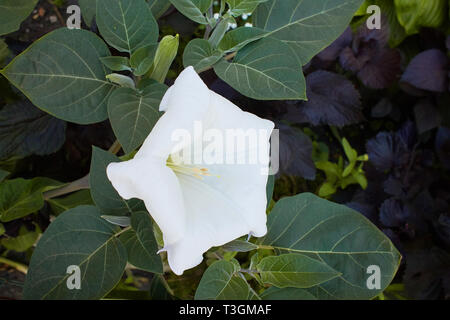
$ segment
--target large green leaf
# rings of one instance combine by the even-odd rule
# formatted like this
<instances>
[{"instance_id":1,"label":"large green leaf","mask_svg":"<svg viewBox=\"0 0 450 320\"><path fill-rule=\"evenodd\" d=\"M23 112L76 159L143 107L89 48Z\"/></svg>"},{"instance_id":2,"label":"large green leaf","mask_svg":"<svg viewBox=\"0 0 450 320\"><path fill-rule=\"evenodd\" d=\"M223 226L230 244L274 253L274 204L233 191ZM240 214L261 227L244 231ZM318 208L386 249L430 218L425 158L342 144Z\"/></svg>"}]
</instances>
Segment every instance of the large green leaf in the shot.
<instances>
[{"instance_id":1,"label":"large green leaf","mask_svg":"<svg viewBox=\"0 0 450 320\"><path fill-rule=\"evenodd\" d=\"M19 29L22 22L24 20L29 16L39 0L2 0L0 3L0 35L7 34L15 31Z\"/></svg>"},{"instance_id":2,"label":"large green leaf","mask_svg":"<svg viewBox=\"0 0 450 320\"><path fill-rule=\"evenodd\" d=\"M242 278L236 274L239 270L237 266L237 262L235 263L224 260L220 260L215 262L207 269L203 275L195 294L195 300L245 300L248 298L250 291L248 283Z\"/></svg>"},{"instance_id":3,"label":"large green leaf","mask_svg":"<svg viewBox=\"0 0 450 320\"><path fill-rule=\"evenodd\" d=\"M157 19L163 15L169 8L171 4L170 1L166 0L147 0L148 3L152 13L155 18Z\"/></svg>"},{"instance_id":4,"label":"large green leaf","mask_svg":"<svg viewBox=\"0 0 450 320\"><path fill-rule=\"evenodd\" d=\"M158 25L155 20L147 3L143 0L97 0L97 23L100 33L109 44L116 49L122 52L127 52L131 54L139 48L155 43L158 38Z\"/></svg>"},{"instance_id":5,"label":"large green leaf","mask_svg":"<svg viewBox=\"0 0 450 320\"><path fill-rule=\"evenodd\" d=\"M99 209L106 215L127 215L134 211L146 210L143 202L137 199L125 200L121 198L110 182L106 174L106 169L108 164L114 162L120 162L120 159L108 152L95 147L93 149L90 171L89 183L90 183L92 198Z\"/></svg>"},{"instance_id":6,"label":"large green leaf","mask_svg":"<svg viewBox=\"0 0 450 320\"><path fill-rule=\"evenodd\" d=\"M308 63L311 58L325 48L343 33L350 22L354 14L365 0L335 0L329 1L307 0L270 0L259 5L253 15L253 22L254 26L269 32L268 36L281 40L291 46L293 50L303 64Z\"/></svg>"},{"instance_id":7,"label":"large green leaf","mask_svg":"<svg viewBox=\"0 0 450 320\"><path fill-rule=\"evenodd\" d=\"M273 248L286 252L304 254L325 264L341 274L337 277L307 290L319 299L370 299L382 292L391 282L397 270L401 257L399 253L388 238L361 214L343 205L336 204L320 198L310 193L304 193L297 196L281 199L274 207L268 218L268 233L262 241L264 246ZM369 276L366 269L372 265L378 265L381 271L381 288L372 290L367 288L366 283Z\"/></svg>"},{"instance_id":8,"label":"large green leaf","mask_svg":"<svg viewBox=\"0 0 450 320\"><path fill-rule=\"evenodd\" d=\"M0 182L2 182L10 173L7 171L0 169Z\"/></svg>"},{"instance_id":9,"label":"large green leaf","mask_svg":"<svg viewBox=\"0 0 450 320\"><path fill-rule=\"evenodd\" d=\"M47 155L58 151L65 141L66 122L55 118L45 113L31 104L29 101L21 101L4 106L0 111L0 159L21 158L34 154L41 155Z\"/></svg>"},{"instance_id":10,"label":"large green leaf","mask_svg":"<svg viewBox=\"0 0 450 320\"><path fill-rule=\"evenodd\" d=\"M26 180L21 178L5 181L0 184L0 221L7 222L24 217L42 208L44 204L43 192L54 189L62 184L50 179L37 177L31 180Z\"/></svg>"},{"instance_id":11,"label":"large green leaf","mask_svg":"<svg viewBox=\"0 0 450 320\"><path fill-rule=\"evenodd\" d=\"M288 45L278 40L270 38L265 38L248 45L238 52L232 63L223 60L215 65L214 69L219 77L241 93L251 98L261 100L306 99L306 88L305 81L300 65L295 57L294 53Z\"/></svg>"},{"instance_id":12,"label":"large green leaf","mask_svg":"<svg viewBox=\"0 0 450 320\"><path fill-rule=\"evenodd\" d=\"M306 290L298 288L283 288L271 287L262 293L261 292L260 297L264 300L317 300L317 298Z\"/></svg>"},{"instance_id":13,"label":"large green leaf","mask_svg":"<svg viewBox=\"0 0 450 320\"><path fill-rule=\"evenodd\" d=\"M264 258L257 266L257 268L261 276L261 280L265 283L273 285L282 288L288 287L305 288L309 288L327 281L339 276L339 272L331 268L326 264L301 254L284 254L279 256L272 256Z\"/></svg>"},{"instance_id":14,"label":"large green leaf","mask_svg":"<svg viewBox=\"0 0 450 320\"><path fill-rule=\"evenodd\" d=\"M203 24L208 24L208 22L204 15L204 14L212 4L212 0L169 0L175 7L179 11L184 15L190 19L198 23Z\"/></svg>"},{"instance_id":15,"label":"large green leaf","mask_svg":"<svg viewBox=\"0 0 450 320\"><path fill-rule=\"evenodd\" d=\"M244 14L249 14L253 12L259 4L267 1L269 0L226 0L230 8L230 11L232 15L236 17L241 15Z\"/></svg>"},{"instance_id":16,"label":"large green leaf","mask_svg":"<svg viewBox=\"0 0 450 320\"><path fill-rule=\"evenodd\" d=\"M159 111L159 105L167 89L166 85L154 82L155 83L145 87L140 94L135 90L127 88L121 88L115 91L111 96L108 103L108 107L109 117L114 131L125 152L130 153L142 144L154 126L161 115Z\"/></svg>"},{"instance_id":17,"label":"large green leaf","mask_svg":"<svg viewBox=\"0 0 450 320\"><path fill-rule=\"evenodd\" d=\"M35 42L26 50L12 61L1 73L6 77L30 99L32 103L41 109L61 119L82 124L94 123L105 120L107 116L107 100L114 87L110 82L106 81L105 77L109 72L100 61L100 57L110 56L110 52L104 42L93 33L83 30L70 30L66 28L60 28L46 35Z\"/></svg>"},{"instance_id":18,"label":"large green leaf","mask_svg":"<svg viewBox=\"0 0 450 320\"><path fill-rule=\"evenodd\" d=\"M117 227L113 226L100 217L100 211L94 206L81 206L65 212L58 217L50 225L39 241L31 259L29 268L24 287L24 299L100 299L113 289L122 276L127 260L127 253L122 243L118 240L116 235ZM67 283L71 274L67 272L69 266L79 266L81 273L81 289L68 289Z\"/></svg>"},{"instance_id":19,"label":"large green leaf","mask_svg":"<svg viewBox=\"0 0 450 320\"><path fill-rule=\"evenodd\" d=\"M150 216L147 212L134 212L131 217L131 229L122 234L119 238L127 250L128 256L128 262L140 269L155 273L163 273L163 268L160 256L157 254L158 248L153 232L152 222Z\"/></svg>"},{"instance_id":20,"label":"large green leaf","mask_svg":"<svg viewBox=\"0 0 450 320\"><path fill-rule=\"evenodd\" d=\"M199 73L219 61L223 57L223 52L218 50L214 50L212 46L209 41L202 39L195 39L190 41L186 47L183 54L183 63L185 68L189 66L193 66L195 70Z\"/></svg>"}]
</instances>

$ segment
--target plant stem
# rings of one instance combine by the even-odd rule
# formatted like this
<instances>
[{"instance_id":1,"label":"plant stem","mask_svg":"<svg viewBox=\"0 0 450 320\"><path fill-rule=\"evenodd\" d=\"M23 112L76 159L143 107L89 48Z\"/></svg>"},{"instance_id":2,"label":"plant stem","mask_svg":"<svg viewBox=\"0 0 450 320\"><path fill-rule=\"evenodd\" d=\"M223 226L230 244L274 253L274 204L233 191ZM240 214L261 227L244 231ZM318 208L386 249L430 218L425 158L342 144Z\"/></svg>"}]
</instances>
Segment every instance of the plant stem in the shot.
<instances>
[{"instance_id":1,"label":"plant stem","mask_svg":"<svg viewBox=\"0 0 450 320\"><path fill-rule=\"evenodd\" d=\"M77 191L84 189L90 189L89 182L89 174L82 178L72 182L60 188L48 191L43 194L44 200L47 200L68 194ZM121 146L117 139L113 144L108 151L116 155L120 150Z\"/></svg>"},{"instance_id":2,"label":"plant stem","mask_svg":"<svg viewBox=\"0 0 450 320\"><path fill-rule=\"evenodd\" d=\"M3 263L15 268L17 270L25 274L27 274L28 268L26 265L22 264L0 256L0 263Z\"/></svg>"}]
</instances>

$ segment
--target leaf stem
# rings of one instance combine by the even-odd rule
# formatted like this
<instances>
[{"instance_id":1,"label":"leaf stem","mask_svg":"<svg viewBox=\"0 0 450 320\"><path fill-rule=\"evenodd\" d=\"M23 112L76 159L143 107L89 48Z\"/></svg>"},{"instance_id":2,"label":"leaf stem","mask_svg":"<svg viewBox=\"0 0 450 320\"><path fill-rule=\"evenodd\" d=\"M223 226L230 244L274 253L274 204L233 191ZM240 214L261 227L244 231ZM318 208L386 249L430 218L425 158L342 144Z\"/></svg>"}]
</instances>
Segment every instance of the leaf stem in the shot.
<instances>
[{"instance_id":1,"label":"leaf stem","mask_svg":"<svg viewBox=\"0 0 450 320\"><path fill-rule=\"evenodd\" d=\"M25 265L0 256L0 263L3 263L8 265L25 274L27 274L28 268L29 267Z\"/></svg>"}]
</instances>

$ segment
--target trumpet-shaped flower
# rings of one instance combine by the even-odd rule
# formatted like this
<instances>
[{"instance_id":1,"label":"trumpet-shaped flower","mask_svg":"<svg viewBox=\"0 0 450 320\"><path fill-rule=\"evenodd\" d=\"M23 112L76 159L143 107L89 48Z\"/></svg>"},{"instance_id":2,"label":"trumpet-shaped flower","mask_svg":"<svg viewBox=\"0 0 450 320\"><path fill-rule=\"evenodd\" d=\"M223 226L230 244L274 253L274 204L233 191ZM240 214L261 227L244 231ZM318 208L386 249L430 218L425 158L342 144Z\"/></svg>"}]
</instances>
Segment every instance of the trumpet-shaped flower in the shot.
<instances>
[{"instance_id":1,"label":"trumpet-shaped flower","mask_svg":"<svg viewBox=\"0 0 450 320\"><path fill-rule=\"evenodd\" d=\"M243 111L225 98L208 89L192 67L188 67L179 76L172 87L170 87L161 101L160 108L164 113L132 160L119 163L111 163L107 169L107 174L114 187L124 199L138 198L143 200L149 212L163 233L164 246L163 251L167 251L169 266L178 275L202 262L204 252L212 247L219 246L247 234L259 237L266 235L266 190L268 161L231 162L226 160L243 154L248 155L254 149L260 149L267 158L269 154L269 139L274 126L272 122ZM207 152L210 145L198 142L204 138L199 136L195 129L200 125L206 131L212 132L208 139L225 140L226 132L233 130L240 132L256 131L267 133L255 144L245 145L237 143L236 147L223 149L223 161L206 161L201 157L202 162L192 161L201 153ZM188 134L191 139L177 140L174 136L180 132ZM221 153L216 149L215 155L217 160Z\"/></svg>"}]
</instances>

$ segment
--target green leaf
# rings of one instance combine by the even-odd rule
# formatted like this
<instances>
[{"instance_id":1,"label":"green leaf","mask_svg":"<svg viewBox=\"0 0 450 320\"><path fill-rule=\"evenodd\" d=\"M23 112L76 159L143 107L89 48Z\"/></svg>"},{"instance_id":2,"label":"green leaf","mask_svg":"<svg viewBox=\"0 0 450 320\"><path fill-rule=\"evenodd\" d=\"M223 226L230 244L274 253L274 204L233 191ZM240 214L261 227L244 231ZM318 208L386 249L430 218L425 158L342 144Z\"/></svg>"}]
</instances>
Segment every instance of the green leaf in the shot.
<instances>
[{"instance_id":1,"label":"green leaf","mask_svg":"<svg viewBox=\"0 0 450 320\"><path fill-rule=\"evenodd\" d=\"M247 241L239 240L234 240L222 246L222 249L226 251L233 252L248 252L254 250L258 248L258 246L254 244Z\"/></svg>"},{"instance_id":2,"label":"green leaf","mask_svg":"<svg viewBox=\"0 0 450 320\"><path fill-rule=\"evenodd\" d=\"M157 254L158 248L153 232L152 221L150 215L146 212L134 212L131 217L131 223L132 229L125 232L119 238L125 247L128 253L128 262L140 269L151 272L162 274L163 272L163 268L160 256Z\"/></svg>"},{"instance_id":3,"label":"green leaf","mask_svg":"<svg viewBox=\"0 0 450 320\"><path fill-rule=\"evenodd\" d=\"M263 100L306 99L306 89L305 80L300 65L297 61L293 52L288 45L278 40L270 38L265 38L256 42L251 43L238 52L232 63L230 63L225 60L221 61L214 66L214 70L220 78L242 94L254 99Z\"/></svg>"},{"instance_id":4,"label":"green leaf","mask_svg":"<svg viewBox=\"0 0 450 320\"><path fill-rule=\"evenodd\" d=\"M277 202L268 218L268 233L261 242L265 245L279 250L306 255L329 266L342 275L307 290L319 299L370 299L382 292L391 282L397 270L401 257L389 239L368 220L361 214L343 205L336 204L320 198L310 193L305 193L292 197L284 198ZM381 272L381 289L369 290L366 285L368 277L367 268L372 265L379 265Z\"/></svg>"},{"instance_id":5,"label":"green leaf","mask_svg":"<svg viewBox=\"0 0 450 320\"><path fill-rule=\"evenodd\" d=\"M220 42L218 48L225 52L229 52L236 51L242 48L246 45L250 43L260 39L265 36L266 32L261 29L253 27L239 27L226 33L222 40Z\"/></svg>"},{"instance_id":6,"label":"green leaf","mask_svg":"<svg viewBox=\"0 0 450 320\"><path fill-rule=\"evenodd\" d=\"M109 69L113 71L131 71L130 63L129 58L125 57L117 56L112 56L110 57L104 57L100 59L103 64Z\"/></svg>"},{"instance_id":7,"label":"green leaf","mask_svg":"<svg viewBox=\"0 0 450 320\"><path fill-rule=\"evenodd\" d=\"M137 76L141 76L148 72L152 65L154 61L155 56L158 46L156 43L140 48L133 53L130 60L131 67L135 70L133 73Z\"/></svg>"},{"instance_id":8,"label":"green leaf","mask_svg":"<svg viewBox=\"0 0 450 320\"><path fill-rule=\"evenodd\" d=\"M110 52L104 42L93 33L83 30L70 30L66 28L60 28L46 35L35 42L26 50L12 61L1 73L27 96L35 106L61 119L81 124L86 124L99 122L107 119L107 110L106 106L107 100L114 87L110 82L106 81L105 77L108 71L100 61L100 57L110 56Z\"/></svg>"},{"instance_id":9,"label":"green leaf","mask_svg":"<svg viewBox=\"0 0 450 320\"><path fill-rule=\"evenodd\" d=\"M205 272L202 277L195 294L195 300L246 300L249 295L249 285L244 279L237 275L238 269L235 263L224 260L220 260L213 263Z\"/></svg>"},{"instance_id":10,"label":"green leaf","mask_svg":"<svg viewBox=\"0 0 450 320\"><path fill-rule=\"evenodd\" d=\"M259 4L268 1L266 0L226 0L230 8L230 12L233 16L237 17L243 14L249 14L253 12Z\"/></svg>"},{"instance_id":11,"label":"green leaf","mask_svg":"<svg viewBox=\"0 0 450 320\"><path fill-rule=\"evenodd\" d=\"M100 217L100 212L95 206L81 206L65 212L56 218L50 225L39 241L32 256L24 287L24 299L100 299L113 289L122 276L127 260L127 253L121 242L117 239L116 232L117 228L111 225ZM67 283L71 281L71 274L66 272L69 266L79 266L81 273L81 289L68 289Z\"/></svg>"},{"instance_id":12,"label":"green leaf","mask_svg":"<svg viewBox=\"0 0 450 320\"><path fill-rule=\"evenodd\" d=\"M143 0L97 0L97 23L100 33L109 44L117 50L131 54L140 48L156 42L158 38L158 25L155 20L147 3Z\"/></svg>"},{"instance_id":13,"label":"green leaf","mask_svg":"<svg viewBox=\"0 0 450 320\"><path fill-rule=\"evenodd\" d=\"M111 96L108 105L109 116L114 132L126 153L130 153L141 145L147 137L161 115L159 108L160 103L167 89L166 85L154 82L154 83L144 88L140 94L134 90L126 88L122 88L115 91Z\"/></svg>"},{"instance_id":14,"label":"green leaf","mask_svg":"<svg viewBox=\"0 0 450 320\"><path fill-rule=\"evenodd\" d=\"M311 58L328 46L341 35L349 24L354 14L362 4L364 0L340 0L328 1L306 0L270 0L258 6L253 16L253 25L268 32L267 36L275 38L285 42L291 47L303 65L307 64Z\"/></svg>"},{"instance_id":15,"label":"green leaf","mask_svg":"<svg viewBox=\"0 0 450 320\"><path fill-rule=\"evenodd\" d=\"M342 141L342 145L345 153L349 161L354 163L355 162L357 161L357 155L358 157L357 151L352 148L346 138L343 138Z\"/></svg>"},{"instance_id":16,"label":"green leaf","mask_svg":"<svg viewBox=\"0 0 450 320\"><path fill-rule=\"evenodd\" d=\"M376 0L372 3L380 7L381 11L387 18L389 22L390 35L389 44L392 47L397 47L407 37L406 32L402 25L398 21L394 2L391 0Z\"/></svg>"},{"instance_id":17,"label":"green leaf","mask_svg":"<svg viewBox=\"0 0 450 320\"><path fill-rule=\"evenodd\" d=\"M31 248L38 238L42 231L36 226L34 231L28 230L25 226L21 226L18 237L8 238L2 238L0 244L8 250L12 250L18 252L24 252Z\"/></svg>"},{"instance_id":18,"label":"green leaf","mask_svg":"<svg viewBox=\"0 0 450 320\"><path fill-rule=\"evenodd\" d=\"M279 256L272 256L264 258L257 266L259 272L263 283L270 284L282 288L288 287L303 288L309 288L319 284L323 283L339 276L340 274L326 264L301 254L284 254Z\"/></svg>"},{"instance_id":19,"label":"green leaf","mask_svg":"<svg viewBox=\"0 0 450 320\"><path fill-rule=\"evenodd\" d=\"M175 7L179 11L184 15L190 19L198 23L203 24L208 24L208 22L204 15L204 14L212 4L213 0L169 0Z\"/></svg>"},{"instance_id":20,"label":"green leaf","mask_svg":"<svg viewBox=\"0 0 450 320\"><path fill-rule=\"evenodd\" d=\"M418 33L421 27L438 28L445 20L448 13L446 9L447 5L447 0L394 0L398 21L405 28L407 35Z\"/></svg>"},{"instance_id":21,"label":"green leaf","mask_svg":"<svg viewBox=\"0 0 450 320\"><path fill-rule=\"evenodd\" d=\"M76 207L82 205L94 205L93 201L91 197L90 190L87 189L76 192L64 197L48 199L47 202L49 203L52 210L55 215L58 215L68 210Z\"/></svg>"},{"instance_id":22,"label":"green leaf","mask_svg":"<svg viewBox=\"0 0 450 320\"><path fill-rule=\"evenodd\" d=\"M220 60L223 55L221 51L213 49L212 45L206 40L202 39L194 39L188 43L184 51L183 56L183 63L185 68L189 66L193 66L195 70L199 73L213 65Z\"/></svg>"},{"instance_id":23,"label":"green leaf","mask_svg":"<svg viewBox=\"0 0 450 320\"><path fill-rule=\"evenodd\" d=\"M30 15L39 0L2 0L0 4L0 35L12 33L20 28L20 24Z\"/></svg>"},{"instance_id":24,"label":"green leaf","mask_svg":"<svg viewBox=\"0 0 450 320\"><path fill-rule=\"evenodd\" d=\"M324 182L319 189L318 194L321 197L328 197L336 193L337 189L337 187L333 184L335 183L328 182Z\"/></svg>"},{"instance_id":25,"label":"green leaf","mask_svg":"<svg viewBox=\"0 0 450 320\"><path fill-rule=\"evenodd\" d=\"M0 182L2 182L10 173L7 171L0 169Z\"/></svg>"},{"instance_id":26,"label":"green leaf","mask_svg":"<svg viewBox=\"0 0 450 320\"><path fill-rule=\"evenodd\" d=\"M317 300L317 298L306 290L298 288L283 288L271 287L262 293L261 292L260 297L264 300Z\"/></svg>"},{"instance_id":27,"label":"green leaf","mask_svg":"<svg viewBox=\"0 0 450 320\"><path fill-rule=\"evenodd\" d=\"M109 163L116 162L120 162L120 159L108 152L95 147L93 147L92 160L91 159L90 178L89 182L91 189L92 198L101 212L107 215L123 216L134 211L146 210L143 202L137 199L125 200L121 198L110 182L106 174L106 168Z\"/></svg>"},{"instance_id":28,"label":"green leaf","mask_svg":"<svg viewBox=\"0 0 450 320\"><path fill-rule=\"evenodd\" d=\"M106 79L107 79L113 83L119 85L120 87L127 88L135 89L136 86L134 80L130 77L120 74L114 73L106 75ZM110 98L112 96L111 94Z\"/></svg>"},{"instance_id":29,"label":"green leaf","mask_svg":"<svg viewBox=\"0 0 450 320\"><path fill-rule=\"evenodd\" d=\"M4 225L1 223L0 224L0 236L4 234L6 230L5 229Z\"/></svg>"},{"instance_id":30,"label":"green leaf","mask_svg":"<svg viewBox=\"0 0 450 320\"><path fill-rule=\"evenodd\" d=\"M7 222L24 217L41 209L44 204L43 192L51 190L62 185L61 183L47 178L42 178L38 177L31 180L26 180L21 178L5 181L0 184L0 221Z\"/></svg>"},{"instance_id":31,"label":"green leaf","mask_svg":"<svg viewBox=\"0 0 450 320\"><path fill-rule=\"evenodd\" d=\"M0 67L3 67L6 60L11 53L4 39L0 38Z\"/></svg>"},{"instance_id":32,"label":"green leaf","mask_svg":"<svg viewBox=\"0 0 450 320\"><path fill-rule=\"evenodd\" d=\"M95 16L96 12L96 8L97 0L78 0L78 3L81 9L81 13L84 21L88 27L91 27L91 25Z\"/></svg>"},{"instance_id":33,"label":"green leaf","mask_svg":"<svg viewBox=\"0 0 450 320\"><path fill-rule=\"evenodd\" d=\"M169 8L171 4L169 1L165 0L147 0L148 3L152 13L155 18L157 19L163 15Z\"/></svg>"},{"instance_id":34,"label":"green leaf","mask_svg":"<svg viewBox=\"0 0 450 320\"><path fill-rule=\"evenodd\" d=\"M127 227L131 225L131 218L128 216L118 216L102 215L101 217L110 223L114 225L117 225L123 227Z\"/></svg>"},{"instance_id":35,"label":"green leaf","mask_svg":"<svg viewBox=\"0 0 450 320\"><path fill-rule=\"evenodd\" d=\"M46 155L51 154L59 150L65 141L66 123L47 114L34 106L28 101L20 101L13 104L9 104L3 107L0 111L0 159L23 158L34 154L39 155Z\"/></svg>"},{"instance_id":36,"label":"green leaf","mask_svg":"<svg viewBox=\"0 0 450 320\"><path fill-rule=\"evenodd\" d=\"M273 175L269 175L266 187L267 207L269 205L271 200L272 200L275 184L275 176Z\"/></svg>"}]
</instances>

